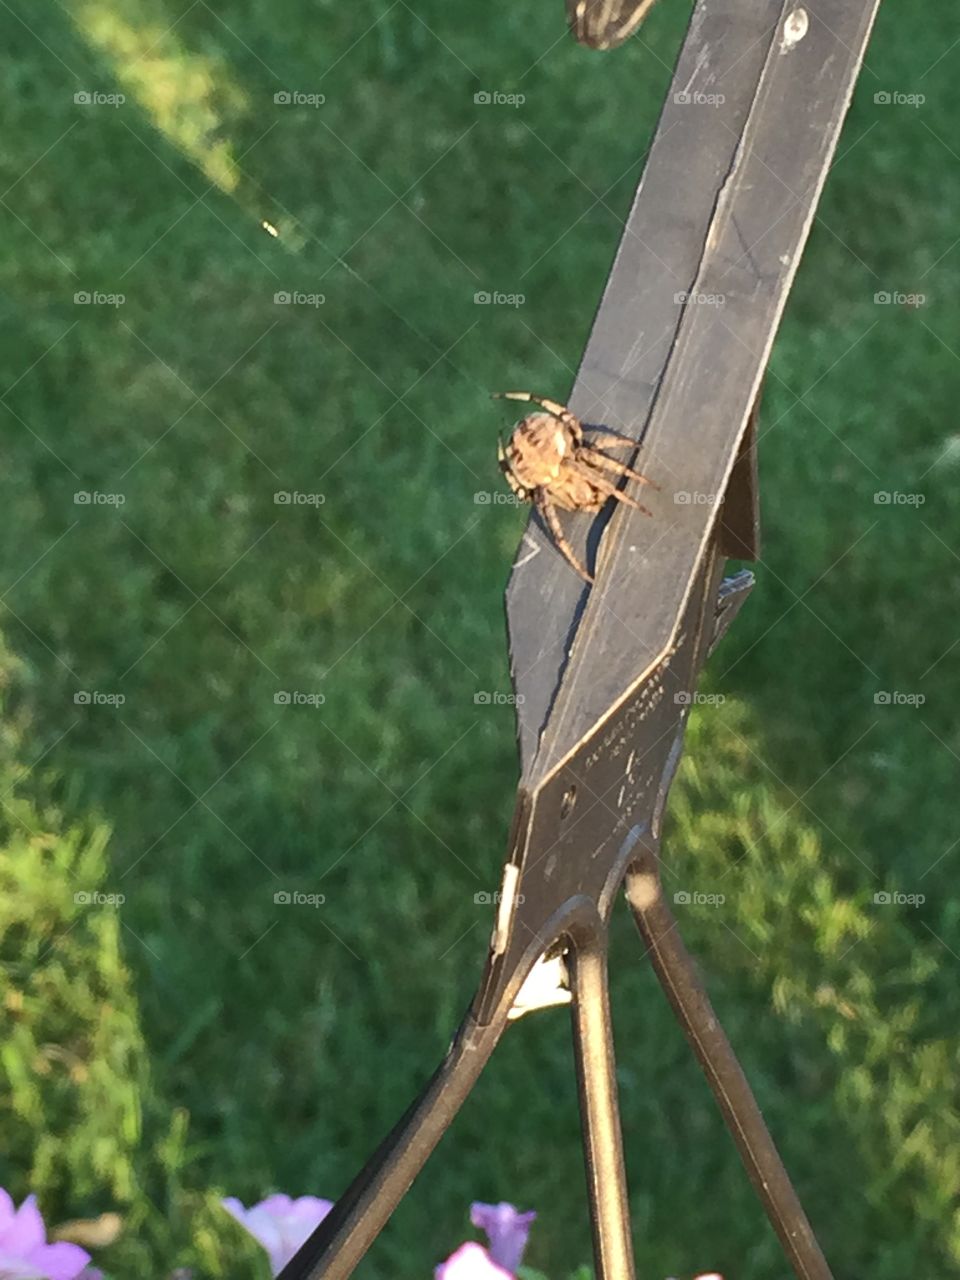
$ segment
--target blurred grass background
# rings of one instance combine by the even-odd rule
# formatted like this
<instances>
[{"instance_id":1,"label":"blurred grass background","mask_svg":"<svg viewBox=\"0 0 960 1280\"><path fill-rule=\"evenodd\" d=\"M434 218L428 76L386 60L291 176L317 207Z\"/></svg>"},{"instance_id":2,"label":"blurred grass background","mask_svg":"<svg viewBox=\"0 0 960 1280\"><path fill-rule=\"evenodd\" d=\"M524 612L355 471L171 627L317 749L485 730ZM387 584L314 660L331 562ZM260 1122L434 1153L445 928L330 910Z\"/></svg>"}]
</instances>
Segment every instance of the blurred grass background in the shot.
<instances>
[{"instance_id":1,"label":"blurred grass background","mask_svg":"<svg viewBox=\"0 0 960 1280\"><path fill-rule=\"evenodd\" d=\"M2 809L2 1181L18 1198L34 1189L52 1221L119 1210L126 1230L97 1260L113 1274L263 1275L263 1263L216 1206L219 1193L254 1200L274 1189L335 1197L433 1068L477 981L491 921L473 894L496 886L509 820L516 761L510 708L474 705L476 690L507 689L501 594L523 515L473 498L497 487L490 389L517 384L562 397L571 381L685 27L686 6L663 3L622 51L598 58L565 38L561 6L251 0L224 8L199 0L3 0L2 163L3 656ZM958 274L960 19L945 6L918 17L885 5L771 366L763 412L764 549L757 590L709 669L710 688L726 700L694 715L668 836L677 885L726 896L724 908L688 908L683 925L840 1279L948 1275L960 1264L958 775ZM623 912L613 936L614 1012L640 1274L652 1278L717 1269L731 1280L780 1279L787 1269ZM590 1255L567 1017L557 1010L519 1023L358 1276L421 1278L465 1236L468 1201L508 1199L539 1211L528 1261L557 1280ZM325 894L323 909L274 904L277 890ZM524 294L523 306L475 306L478 290ZM323 707L275 704L277 690L325 694ZM477 91L524 94L522 107L474 104ZM274 503L277 490L324 494L323 506ZM923 293L923 306L876 305L876 293ZM274 304L278 291L325 295L323 306ZM121 306L74 304L77 291L125 295ZM874 904L875 893L924 894L921 907ZM323 107L274 103L278 92L326 95ZM76 92L126 95L122 106L75 104ZM924 505L877 504L877 491L923 494ZM76 491L123 495L123 506L74 503ZM76 903L75 893L124 894L122 907ZM918 108L874 101L884 91L925 95ZM124 695L123 705L74 702L79 690ZM880 691L910 694L914 704L875 702Z\"/></svg>"}]
</instances>

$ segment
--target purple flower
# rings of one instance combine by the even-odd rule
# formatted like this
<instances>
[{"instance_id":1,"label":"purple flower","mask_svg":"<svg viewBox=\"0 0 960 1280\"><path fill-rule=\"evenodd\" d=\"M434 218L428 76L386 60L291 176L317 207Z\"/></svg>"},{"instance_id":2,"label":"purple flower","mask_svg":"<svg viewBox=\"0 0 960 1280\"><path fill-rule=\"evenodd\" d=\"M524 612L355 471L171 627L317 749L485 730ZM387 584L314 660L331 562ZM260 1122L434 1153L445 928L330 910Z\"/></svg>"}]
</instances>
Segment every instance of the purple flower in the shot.
<instances>
[{"instance_id":1,"label":"purple flower","mask_svg":"<svg viewBox=\"0 0 960 1280\"><path fill-rule=\"evenodd\" d=\"M66 1242L47 1244L45 1225L34 1196L28 1196L17 1210L7 1192L0 1187L0 1280L75 1280L90 1260L90 1256L79 1246Z\"/></svg>"},{"instance_id":2,"label":"purple flower","mask_svg":"<svg viewBox=\"0 0 960 1280\"><path fill-rule=\"evenodd\" d=\"M333 1207L333 1202L307 1195L296 1199L276 1193L248 1209L236 1198L227 1198L222 1201L224 1208L261 1244L268 1254L273 1276L277 1275Z\"/></svg>"},{"instance_id":3,"label":"purple flower","mask_svg":"<svg viewBox=\"0 0 960 1280\"><path fill-rule=\"evenodd\" d=\"M490 1259L509 1273L515 1273L521 1264L531 1225L537 1216L534 1211L522 1213L505 1201L495 1206L476 1202L471 1205L471 1220L474 1226L481 1228L488 1235Z\"/></svg>"},{"instance_id":4,"label":"purple flower","mask_svg":"<svg viewBox=\"0 0 960 1280\"><path fill-rule=\"evenodd\" d=\"M513 1275L495 1263L485 1248L475 1242L469 1242L464 1244L452 1255L435 1269L434 1280L513 1280Z\"/></svg>"}]
</instances>

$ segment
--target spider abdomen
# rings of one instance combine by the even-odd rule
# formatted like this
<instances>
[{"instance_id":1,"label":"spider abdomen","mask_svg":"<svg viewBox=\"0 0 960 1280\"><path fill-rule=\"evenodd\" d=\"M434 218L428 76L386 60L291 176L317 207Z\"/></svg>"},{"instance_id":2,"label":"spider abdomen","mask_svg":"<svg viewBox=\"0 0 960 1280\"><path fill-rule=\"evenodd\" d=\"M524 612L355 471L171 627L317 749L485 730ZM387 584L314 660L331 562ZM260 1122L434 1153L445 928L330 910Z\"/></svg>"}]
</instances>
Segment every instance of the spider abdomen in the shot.
<instances>
[{"instance_id":1,"label":"spider abdomen","mask_svg":"<svg viewBox=\"0 0 960 1280\"><path fill-rule=\"evenodd\" d=\"M553 489L562 475L566 465L576 448L577 442L572 438L569 428L548 414L533 414L521 421L514 430L506 446L505 455L507 477L528 492L540 488Z\"/></svg>"}]
</instances>

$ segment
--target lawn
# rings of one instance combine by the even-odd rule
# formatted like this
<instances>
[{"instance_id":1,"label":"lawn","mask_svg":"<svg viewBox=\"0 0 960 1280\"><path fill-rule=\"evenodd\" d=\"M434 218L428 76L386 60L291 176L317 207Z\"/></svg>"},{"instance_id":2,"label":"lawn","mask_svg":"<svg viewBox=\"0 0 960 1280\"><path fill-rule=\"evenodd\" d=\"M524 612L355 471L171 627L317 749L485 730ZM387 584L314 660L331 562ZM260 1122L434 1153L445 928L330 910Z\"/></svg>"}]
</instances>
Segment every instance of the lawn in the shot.
<instances>
[{"instance_id":1,"label":"lawn","mask_svg":"<svg viewBox=\"0 0 960 1280\"><path fill-rule=\"evenodd\" d=\"M118 1211L125 1229L96 1260L112 1276L265 1276L264 1262L217 1206L220 1195L337 1194L434 1068L477 983L492 920L473 895L498 883L517 769L510 707L474 704L476 690L508 690L501 595L524 515L473 497L496 487L494 388L521 384L561 398L567 393L668 82L689 7L665 0L623 50L598 57L564 37L562 5L253 0L222 7L204 0L0 0L4 244L1 301L3 468L0 954L3 964L0 1182L19 1199L33 1189L51 1222ZM723 908L687 908L682 923L839 1280L941 1277L960 1266L960 1120L957 1107L960 954L959 835L960 318L960 18L945 5L918 15L884 6L771 365L761 420L764 544L755 593L708 669L715 704L697 709L671 807L667 855L681 883L726 898ZM554 1009L513 1026L455 1125L357 1274L369 1280L424 1278L466 1236L469 1200L508 1200L539 1212L527 1261L557 1280L591 1256L567 1015ZM729 1280L783 1280L787 1269L623 910L614 929L612 967L622 1106L640 1275L651 1280L717 1269ZM274 901L292 891L325 897L322 907ZM477 292L514 295L513 303L477 305ZM524 101L476 103L475 93L522 95Z\"/></svg>"}]
</instances>

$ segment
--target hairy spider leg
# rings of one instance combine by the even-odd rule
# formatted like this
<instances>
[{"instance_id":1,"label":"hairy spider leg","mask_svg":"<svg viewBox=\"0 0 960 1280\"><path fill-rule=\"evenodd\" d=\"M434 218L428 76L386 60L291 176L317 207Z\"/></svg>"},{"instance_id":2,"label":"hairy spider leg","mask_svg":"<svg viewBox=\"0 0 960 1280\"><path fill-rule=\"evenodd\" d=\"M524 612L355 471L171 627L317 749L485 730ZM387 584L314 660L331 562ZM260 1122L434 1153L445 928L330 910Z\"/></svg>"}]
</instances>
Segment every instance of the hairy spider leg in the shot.
<instances>
[{"instance_id":1,"label":"hairy spider leg","mask_svg":"<svg viewBox=\"0 0 960 1280\"><path fill-rule=\"evenodd\" d=\"M523 501L530 501L529 492L517 476L501 438L498 434L498 462L501 470L507 478L511 488Z\"/></svg>"},{"instance_id":2,"label":"hairy spider leg","mask_svg":"<svg viewBox=\"0 0 960 1280\"><path fill-rule=\"evenodd\" d=\"M609 457L597 449L590 448L589 450L581 451L577 458L577 462L586 462L590 465L617 475L629 477L643 484L651 485L655 489L660 488L649 479L620 461Z\"/></svg>"},{"instance_id":3,"label":"hairy spider leg","mask_svg":"<svg viewBox=\"0 0 960 1280\"><path fill-rule=\"evenodd\" d=\"M527 392L502 392L492 394L492 398L503 398L537 404L572 428L575 436L578 440L582 438L582 425L573 413L565 406L555 401Z\"/></svg>"},{"instance_id":4,"label":"hairy spider leg","mask_svg":"<svg viewBox=\"0 0 960 1280\"><path fill-rule=\"evenodd\" d=\"M572 416L568 408L557 402L528 392L518 391L505 391L507 392L492 393L492 398L503 398L518 401L535 403L557 417Z\"/></svg>"},{"instance_id":5,"label":"hairy spider leg","mask_svg":"<svg viewBox=\"0 0 960 1280\"><path fill-rule=\"evenodd\" d=\"M585 477L603 494L604 502L609 496L649 516L653 515L648 509L616 486L613 482L608 480L605 476L597 474L598 469L591 463L581 460L570 464L576 473Z\"/></svg>"},{"instance_id":6,"label":"hairy spider leg","mask_svg":"<svg viewBox=\"0 0 960 1280\"><path fill-rule=\"evenodd\" d=\"M569 564L583 580L592 585L594 580L582 563L578 560L563 531L558 518L555 507L546 495L543 489L537 489L534 493L534 500L536 508L545 521L557 547Z\"/></svg>"},{"instance_id":7,"label":"hairy spider leg","mask_svg":"<svg viewBox=\"0 0 960 1280\"><path fill-rule=\"evenodd\" d=\"M585 439L586 448L606 457L601 451L605 449L612 449L629 447L636 448L636 442L630 439L607 433L593 434ZM623 473L640 482L649 485L658 491L660 487L648 478L614 459L607 458L608 461L624 467ZM587 430L596 431L592 427Z\"/></svg>"}]
</instances>

